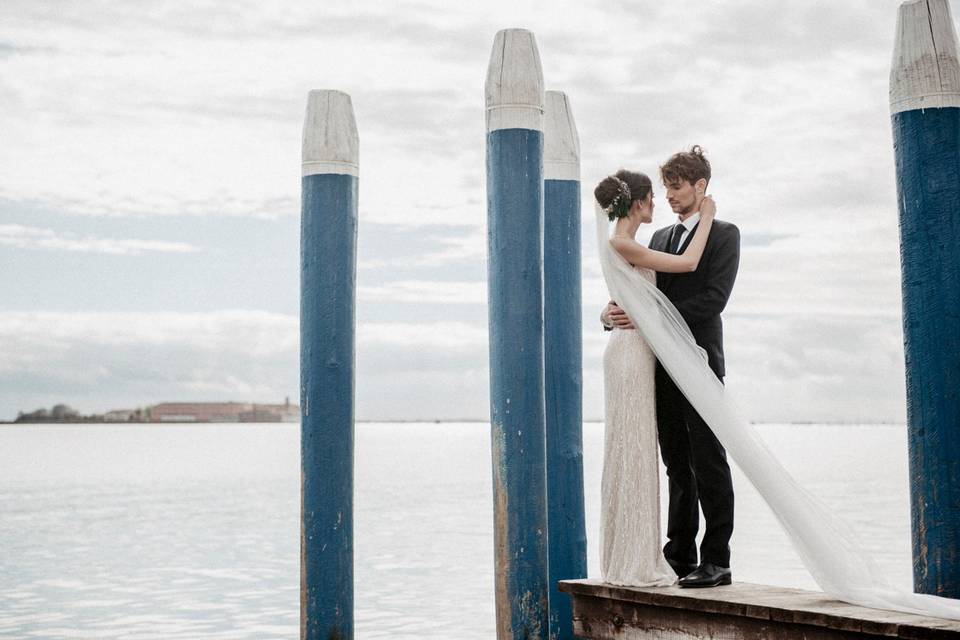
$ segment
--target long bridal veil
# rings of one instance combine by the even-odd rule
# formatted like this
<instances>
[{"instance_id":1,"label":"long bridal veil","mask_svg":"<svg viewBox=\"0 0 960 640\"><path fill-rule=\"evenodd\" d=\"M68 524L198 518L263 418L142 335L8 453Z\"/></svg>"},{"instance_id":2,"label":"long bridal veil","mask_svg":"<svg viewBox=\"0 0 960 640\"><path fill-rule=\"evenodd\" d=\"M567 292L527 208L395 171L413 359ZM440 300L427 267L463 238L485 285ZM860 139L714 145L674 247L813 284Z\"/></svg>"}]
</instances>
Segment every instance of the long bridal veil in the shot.
<instances>
[{"instance_id":1,"label":"long bridal veil","mask_svg":"<svg viewBox=\"0 0 960 640\"><path fill-rule=\"evenodd\" d=\"M601 267L611 297L625 310L670 376L703 418L778 519L811 575L823 591L843 601L864 606L955 619L960 619L960 600L914 593L893 587L872 558L865 553L847 523L799 485L779 462L754 429L741 415L722 385L708 366L705 353L696 343L687 325L671 302L613 249L609 242L609 226L606 214L597 206L597 234Z\"/></svg>"}]
</instances>

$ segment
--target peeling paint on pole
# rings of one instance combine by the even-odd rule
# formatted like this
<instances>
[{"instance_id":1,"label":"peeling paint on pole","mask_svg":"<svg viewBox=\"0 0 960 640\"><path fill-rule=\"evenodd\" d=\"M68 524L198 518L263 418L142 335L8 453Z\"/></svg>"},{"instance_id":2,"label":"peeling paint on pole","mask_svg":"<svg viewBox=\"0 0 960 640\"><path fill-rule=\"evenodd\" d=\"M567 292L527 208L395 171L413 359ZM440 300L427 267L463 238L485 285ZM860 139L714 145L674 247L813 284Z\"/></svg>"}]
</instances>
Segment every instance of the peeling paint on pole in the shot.
<instances>
[{"instance_id":1,"label":"peeling paint on pole","mask_svg":"<svg viewBox=\"0 0 960 640\"><path fill-rule=\"evenodd\" d=\"M533 33L512 28L496 34L486 81L488 248L491 426L494 504L497 637L501 640L515 639L546 640L549 628L547 582L548 569L543 362L542 260L543 168L543 77Z\"/></svg>"},{"instance_id":2,"label":"peeling paint on pole","mask_svg":"<svg viewBox=\"0 0 960 640\"><path fill-rule=\"evenodd\" d=\"M350 96L337 91L310 91L303 133L301 236L301 311L300 324L302 424L301 428L301 640L353 639L353 515L355 296L358 186L358 138Z\"/></svg>"},{"instance_id":3,"label":"peeling paint on pole","mask_svg":"<svg viewBox=\"0 0 960 640\"><path fill-rule=\"evenodd\" d=\"M960 364L960 74L955 31L947 0L911 0L900 7L890 83L890 100L895 154L900 225L903 305L915 591L960 599Z\"/></svg>"}]
</instances>

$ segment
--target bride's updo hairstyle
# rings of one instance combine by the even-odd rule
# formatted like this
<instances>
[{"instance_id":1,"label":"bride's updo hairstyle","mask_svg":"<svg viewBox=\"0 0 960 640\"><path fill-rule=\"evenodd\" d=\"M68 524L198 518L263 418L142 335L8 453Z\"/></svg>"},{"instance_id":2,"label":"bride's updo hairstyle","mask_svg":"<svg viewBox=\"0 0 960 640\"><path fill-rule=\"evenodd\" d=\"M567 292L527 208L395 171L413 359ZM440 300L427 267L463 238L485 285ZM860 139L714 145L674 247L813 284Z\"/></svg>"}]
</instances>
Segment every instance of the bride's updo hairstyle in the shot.
<instances>
[{"instance_id":1,"label":"bride's updo hairstyle","mask_svg":"<svg viewBox=\"0 0 960 640\"><path fill-rule=\"evenodd\" d=\"M613 175L605 178L597 185L594 191L595 199L607 215L611 222L627 216L632 205L635 200L644 200L650 193L652 189L651 179L645 174L621 169Z\"/></svg>"}]
</instances>

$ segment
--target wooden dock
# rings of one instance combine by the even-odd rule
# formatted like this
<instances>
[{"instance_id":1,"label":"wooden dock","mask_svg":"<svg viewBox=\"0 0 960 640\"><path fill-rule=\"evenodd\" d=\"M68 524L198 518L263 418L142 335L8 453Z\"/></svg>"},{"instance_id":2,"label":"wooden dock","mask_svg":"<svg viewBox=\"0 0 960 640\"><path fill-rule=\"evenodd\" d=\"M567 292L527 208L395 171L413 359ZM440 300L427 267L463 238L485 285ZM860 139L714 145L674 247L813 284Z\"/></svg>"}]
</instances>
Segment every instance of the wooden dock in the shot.
<instances>
[{"instance_id":1,"label":"wooden dock","mask_svg":"<svg viewBox=\"0 0 960 640\"><path fill-rule=\"evenodd\" d=\"M591 640L688 639L758 640L763 639L810 640L868 638L900 638L922 640L947 638L960 639L960 622L860 607L838 601L820 592L736 582L729 586L701 589L619 587L596 580L560 580L559 589L572 597L574 634L578 637Z\"/></svg>"}]
</instances>

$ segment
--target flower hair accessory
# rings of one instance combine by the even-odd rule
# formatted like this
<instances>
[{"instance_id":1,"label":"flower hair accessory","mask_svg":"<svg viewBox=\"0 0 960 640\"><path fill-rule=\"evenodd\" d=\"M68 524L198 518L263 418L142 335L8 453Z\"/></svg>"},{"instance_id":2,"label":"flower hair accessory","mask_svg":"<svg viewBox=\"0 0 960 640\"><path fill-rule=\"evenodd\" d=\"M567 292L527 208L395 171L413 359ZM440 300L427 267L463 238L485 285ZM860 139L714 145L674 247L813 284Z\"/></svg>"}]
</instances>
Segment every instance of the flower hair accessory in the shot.
<instances>
[{"instance_id":1,"label":"flower hair accessory","mask_svg":"<svg viewBox=\"0 0 960 640\"><path fill-rule=\"evenodd\" d=\"M610 176L618 185L618 192L609 205L603 209L610 221L613 221L627 216L632 202L631 190L625 181L616 176Z\"/></svg>"}]
</instances>

